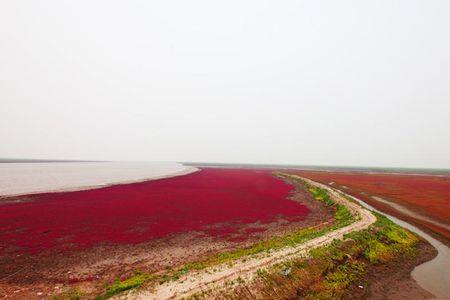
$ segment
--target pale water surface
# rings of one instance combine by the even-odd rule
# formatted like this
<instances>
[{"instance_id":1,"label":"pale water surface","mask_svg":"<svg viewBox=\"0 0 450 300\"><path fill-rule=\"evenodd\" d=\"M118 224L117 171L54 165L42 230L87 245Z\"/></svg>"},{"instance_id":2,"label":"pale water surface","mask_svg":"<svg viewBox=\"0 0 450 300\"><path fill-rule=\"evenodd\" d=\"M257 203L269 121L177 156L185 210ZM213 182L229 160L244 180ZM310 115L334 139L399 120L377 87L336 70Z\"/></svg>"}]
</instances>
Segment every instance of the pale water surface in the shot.
<instances>
[{"instance_id":1,"label":"pale water surface","mask_svg":"<svg viewBox=\"0 0 450 300\"><path fill-rule=\"evenodd\" d=\"M0 196L9 196L54 191L64 191L79 190L115 184L133 182L174 176L186 174L196 171L196 168L173 162L53 162L49 163L0 163Z\"/></svg>"}]
</instances>

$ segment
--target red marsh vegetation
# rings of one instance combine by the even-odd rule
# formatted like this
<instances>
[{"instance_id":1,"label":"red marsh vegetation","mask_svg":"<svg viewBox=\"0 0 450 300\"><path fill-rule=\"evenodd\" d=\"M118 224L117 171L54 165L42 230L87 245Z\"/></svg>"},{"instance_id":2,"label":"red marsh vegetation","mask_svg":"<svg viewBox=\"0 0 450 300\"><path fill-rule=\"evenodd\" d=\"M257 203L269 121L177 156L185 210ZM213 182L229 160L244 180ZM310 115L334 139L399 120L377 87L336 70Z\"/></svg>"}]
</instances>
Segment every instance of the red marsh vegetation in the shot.
<instances>
[{"instance_id":1,"label":"red marsh vegetation","mask_svg":"<svg viewBox=\"0 0 450 300\"><path fill-rule=\"evenodd\" d=\"M334 182L333 186L337 187L348 193L365 201L376 208L406 220L411 221L447 238L447 243L450 238L450 231L447 229L450 224L450 176L407 175L405 174L374 174L354 172L335 172L313 171L297 171L295 172L311 179L327 184ZM403 214L389 205L378 201L371 197L379 197L388 201L393 202L429 219L436 221L434 224L420 218L416 218ZM443 224L440 227L437 223Z\"/></svg>"},{"instance_id":2,"label":"red marsh vegetation","mask_svg":"<svg viewBox=\"0 0 450 300\"><path fill-rule=\"evenodd\" d=\"M206 168L198 172L183 176L74 192L47 193L9 199L0 204L0 252L37 252L54 249L84 249L104 243L115 244L135 244L170 235L184 232L199 231L212 236L225 236L235 233L240 225L253 223L264 224L283 219L290 222L302 220L308 215L309 209L301 203L288 199L293 187L272 175L271 171L260 170ZM264 229L246 229L251 232ZM244 230L243 237L247 234Z\"/></svg>"}]
</instances>

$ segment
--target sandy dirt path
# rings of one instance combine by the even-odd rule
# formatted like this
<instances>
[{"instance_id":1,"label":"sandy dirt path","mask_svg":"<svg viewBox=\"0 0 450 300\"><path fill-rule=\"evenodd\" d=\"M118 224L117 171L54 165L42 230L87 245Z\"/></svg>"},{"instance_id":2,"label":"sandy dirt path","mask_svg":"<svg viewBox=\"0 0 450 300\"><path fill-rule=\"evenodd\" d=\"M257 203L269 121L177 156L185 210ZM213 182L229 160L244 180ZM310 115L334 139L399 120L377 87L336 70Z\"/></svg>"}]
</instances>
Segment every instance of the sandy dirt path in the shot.
<instances>
[{"instance_id":1,"label":"sandy dirt path","mask_svg":"<svg viewBox=\"0 0 450 300\"><path fill-rule=\"evenodd\" d=\"M358 216L359 220L345 227L338 229L294 247L288 247L268 253L266 253L248 258L244 261L237 261L232 265L226 264L214 267L194 273L181 278L177 281L168 282L158 286L153 291L133 292L126 295L115 298L120 299L125 297L128 299L169 299L185 297L201 291L223 286L226 281L231 281L240 277L246 279L251 278L258 269L272 265L294 257L307 256L310 250L330 243L335 239L342 239L345 234L367 228L376 221L376 217L368 210L346 199L339 193L333 189L321 184L299 176L295 176L310 184L327 190L332 198L335 202L346 206L354 216Z\"/></svg>"}]
</instances>

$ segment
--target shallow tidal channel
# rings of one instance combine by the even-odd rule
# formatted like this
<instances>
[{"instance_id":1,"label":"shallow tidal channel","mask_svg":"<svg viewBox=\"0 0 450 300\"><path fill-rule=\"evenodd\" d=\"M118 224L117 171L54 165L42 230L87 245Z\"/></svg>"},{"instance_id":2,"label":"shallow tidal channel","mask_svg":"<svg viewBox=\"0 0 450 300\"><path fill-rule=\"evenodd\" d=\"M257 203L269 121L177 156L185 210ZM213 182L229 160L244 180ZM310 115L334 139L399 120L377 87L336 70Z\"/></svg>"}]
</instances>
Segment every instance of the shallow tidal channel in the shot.
<instances>
[{"instance_id":1,"label":"shallow tidal channel","mask_svg":"<svg viewBox=\"0 0 450 300\"><path fill-rule=\"evenodd\" d=\"M412 225L395 217L380 211L359 199L347 194L347 195L368 209L375 211L387 217L397 224L417 234L429 242L434 247L438 250L438 255L433 259L415 267L411 274L412 278L424 289L435 295L435 299L450 299L450 277L449 273L450 267L450 249L444 244L415 226Z\"/></svg>"}]
</instances>

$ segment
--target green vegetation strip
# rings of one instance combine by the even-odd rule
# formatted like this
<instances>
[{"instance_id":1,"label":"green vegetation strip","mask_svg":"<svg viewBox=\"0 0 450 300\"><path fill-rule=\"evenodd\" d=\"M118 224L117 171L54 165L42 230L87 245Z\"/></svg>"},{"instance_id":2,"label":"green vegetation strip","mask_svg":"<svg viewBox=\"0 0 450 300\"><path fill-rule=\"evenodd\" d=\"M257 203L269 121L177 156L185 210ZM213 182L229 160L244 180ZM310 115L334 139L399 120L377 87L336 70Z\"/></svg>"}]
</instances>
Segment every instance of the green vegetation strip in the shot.
<instances>
[{"instance_id":1,"label":"green vegetation strip","mask_svg":"<svg viewBox=\"0 0 450 300\"><path fill-rule=\"evenodd\" d=\"M324 246L311 250L309 258L298 258L274 267L270 270L260 270L256 280L248 284L244 283L245 288L238 288L230 292L226 297L246 299L255 297L252 291L258 291L260 297L267 298L288 299L292 298L311 299L339 299L362 298L366 292L368 284L364 279L370 266L382 265L403 258L409 259L417 254L417 245L419 241L417 236L399 226L380 214L374 213L378 220L367 229L347 234L344 240L335 240L330 245Z\"/></svg>"},{"instance_id":2,"label":"green vegetation strip","mask_svg":"<svg viewBox=\"0 0 450 300\"><path fill-rule=\"evenodd\" d=\"M95 298L99 300L107 299L122 292L140 287L144 284L161 284L173 280L178 280L181 276L186 274L191 270L199 270L227 263L232 263L239 259L244 259L250 256L279 249L288 246L293 246L297 245L353 223L356 219L346 207L333 201L326 190L309 184L302 180L298 176L281 173L276 173L278 177L297 181L302 183L315 199L324 203L324 205L335 210L333 223L322 228L314 227L303 228L283 236L270 238L270 239L256 243L247 248L240 249L219 253L201 261L187 263L177 270L169 270L162 274L152 274L139 272L129 278L122 280L117 280L106 287L104 293Z\"/></svg>"}]
</instances>

